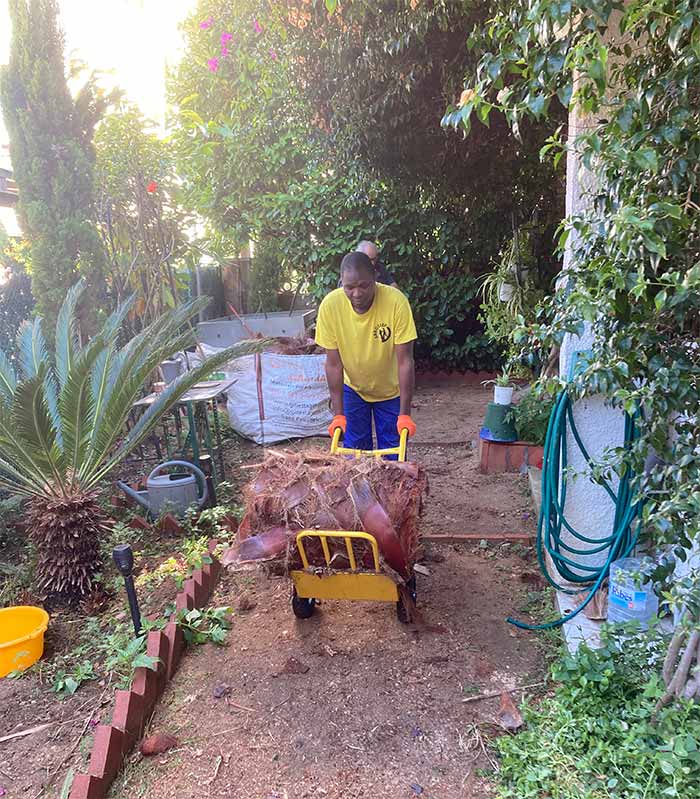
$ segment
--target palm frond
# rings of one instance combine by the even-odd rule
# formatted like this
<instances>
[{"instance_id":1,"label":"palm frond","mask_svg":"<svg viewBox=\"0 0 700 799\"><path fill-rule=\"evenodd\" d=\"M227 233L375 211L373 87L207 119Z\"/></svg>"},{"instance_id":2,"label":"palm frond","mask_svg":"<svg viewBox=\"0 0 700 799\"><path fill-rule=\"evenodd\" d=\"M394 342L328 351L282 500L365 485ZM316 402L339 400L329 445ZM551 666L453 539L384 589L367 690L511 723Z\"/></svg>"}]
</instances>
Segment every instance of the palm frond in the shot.
<instances>
[{"instance_id":1,"label":"palm frond","mask_svg":"<svg viewBox=\"0 0 700 799\"><path fill-rule=\"evenodd\" d=\"M104 429L103 422L105 409L108 405L113 392L118 385L119 378L122 373L123 363L123 353L112 348L103 351L94 364L92 376L92 392L95 404L94 411L94 418L90 441L90 445L94 452L100 434Z\"/></svg>"},{"instance_id":2,"label":"palm frond","mask_svg":"<svg viewBox=\"0 0 700 799\"><path fill-rule=\"evenodd\" d=\"M0 487L13 493L19 493L25 496L37 496L46 495L46 484L31 476L31 473L27 473L18 468L17 464L0 455Z\"/></svg>"},{"instance_id":3,"label":"palm frond","mask_svg":"<svg viewBox=\"0 0 700 799\"><path fill-rule=\"evenodd\" d=\"M186 391L221 366L242 357L264 350L271 342L267 339L241 342L210 357L198 367L181 376L163 391L155 402L148 408L117 449L86 481L87 487L94 485L102 479L150 434L162 416L172 408Z\"/></svg>"},{"instance_id":4,"label":"palm frond","mask_svg":"<svg viewBox=\"0 0 700 799\"><path fill-rule=\"evenodd\" d=\"M120 351L115 357L114 368L110 374L110 383L109 396L103 404L100 416L96 415L91 442L91 452L81 472L81 478L106 458L122 434L124 424L135 401L141 396L146 380L160 362L174 352L184 348L190 340L190 333L174 338L164 354L164 349L142 352L138 350L127 353Z\"/></svg>"},{"instance_id":5,"label":"palm frond","mask_svg":"<svg viewBox=\"0 0 700 799\"><path fill-rule=\"evenodd\" d=\"M115 366L110 371L107 387L108 397L101 399L99 411L96 411L94 427L91 437L91 451L81 470L80 477L84 478L106 458L121 435L124 425L132 406L143 390L144 384L150 373L164 360L176 352L191 346L194 342L194 331L185 325L191 318L208 304L208 298L197 298L186 303L179 308L160 317L125 345L115 356Z\"/></svg>"},{"instance_id":6,"label":"palm frond","mask_svg":"<svg viewBox=\"0 0 700 799\"><path fill-rule=\"evenodd\" d=\"M32 320L27 320L23 322L19 329L17 342L20 356L20 365L22 374L25 379L31 379L38 373L40 365L49 366L49 354L41 327L41 321L38 317Z\"/></svg>"},{"instance_id":7,"label":"palm frond","mask_svg":"<svg viewBox=\"0 0 700 799\"><path fill-rule=\"evenodd\" d=\"M73 361L79 349L75 318L75 311L78 303L86 287L85 281L82 279L69 289L62 304L57 318L55 343L56 369L60 388L63 387L71 370Z\"/></svg>"},{"instance_id":8,"label":"palm frond","mask_svg":"<svg viewBox=\"0 0 700 799\"><path fill-rule=\"evenodd\" d=\"M0 349L0 401L8 403L11 401L17 384L17 377L13 366L3 350Z\"/></svg>"},{"instance_id":9,"label":"palm frond","mask_svg":"<svg viewBox=\"0 0 700 799\"><path fill-rule=\"evenodd\" d=\"M209 298L195 298L185 303L181 306L159 317L140 333L128 342L123 349L125 358L136 367L142 366L146 358L150 358L153 351L166 351L159 360L163 360L180 349L194 345L195 341L194 331L187 323L201 310L207 307L209 303ZM184 337L185 344L180 345L176 348L172 345L175 337Z\"/></svg>"},{"instance_id":10,"label":"palm frond","mask_svg":"<svg viewBox=\"0 0 700 799\"><path fill-rule=\"evenodd\" d=\"M58 395L58 388L55 375L51 369L47 369L44 379L44 392L48 409L56 434L56 439L59 449L63 449L63 437L62 432L63 426L59 410Z\"/></svg>"},{"instance_id":11,"label":"palm frond","mask_svg":"<svg viewBox=\"0 0 700 799\"><path fill-rule=\"evenodd\" d=\"M0 457L0 488L13 494L17 494L24 497L34 497L41 493L38 486L35 490L32 490L27 482L23 479L24 475L19 474L16 478L12 464Z\"/></svg>"},{"instance_id":12,"label":"palm frond","mask_svg":"<svg viewBox=\"0 0 700 799\"><path fill-rule=\"evenodd\" d=\"M45 486L51 475L50 470L47 474L38 462L34 460L26 443L17 437L17 432L9 408L0 405L0 480L4 472L5 483L10 477L18 491L21 486L24 494L25 491L36 494L46 493Z\"/></svg>"},{"instance_id":13,"label":"palm frond","mask_svg":"<svg viewBox=\"0 0 700 799\"><path fill-rule=\"evenodd\" d=\"M100 332L106 342L115 342L125 319L132 308L135 300L135 294L132 294L108 317Z\"/></svg>"},{"instance_id":14,"label":"palm frond","mask_svg":"<svg viewBox=\"0 0 700 799\"><path fill-rule=\"evenodd\" d=\"M65 461L56 441L56 433L48 409L44 392L46 364L41 363L35 376L18 384L11 409L11 420L17 441L37 467L37 473L54 479L57 487L63 489L65 478Z\"/></svg>"},{"instance_id":15,"label":"palm frond","mask_svg":"<svg viewBox=\"0 0 700 799\"><path fill-rule=\"evenodd\" d=\"M72 360L71 368L61 389L58 404L62 427L63 452L68 466L73 474L79 472L86 458L94 423L94 399L92 391L92 374L93 368L101 353L105 351L105 343L99 334L89 342Z\"/></svg>"}]
</instances>

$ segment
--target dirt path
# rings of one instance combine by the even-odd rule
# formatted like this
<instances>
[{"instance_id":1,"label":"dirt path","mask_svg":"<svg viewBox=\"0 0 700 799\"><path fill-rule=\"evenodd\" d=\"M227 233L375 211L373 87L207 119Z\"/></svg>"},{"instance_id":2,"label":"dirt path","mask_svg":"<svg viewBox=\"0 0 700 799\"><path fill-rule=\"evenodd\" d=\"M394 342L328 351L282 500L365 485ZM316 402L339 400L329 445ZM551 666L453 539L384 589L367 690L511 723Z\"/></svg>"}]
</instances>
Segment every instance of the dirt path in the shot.
<instances>
[{"instance_id":1,"label":"dirt path","mask_svg":"<svg viewBox=\"0 0 700 799\"><path fill-rule=\"evenodd\" d=\"M396 799L419 796L429 799L484 799L492 795L488 779L478 774L491 768L487 739L497 733L498 699L464 704L463 699L479 692L512 688L541 679L542 657L535 638L504 623L507 614L523 615L536 570L529 549L515 545L465 548L445 545L429 548L425 564L431 573L418 576L419 606L434 632L400 625L391 606L325 602L312 619L300 623L291 615L288 581L257 572L225 576L213 601L234 607L243 591L256 603L251 611L236 614L227 647L190 650L154 716L151 731L174 733L181 741L177 750L143 761L137 754L112 790L111 797L157 799L199 797L239 797L247 799L300 799L304 797ZM482 387L452 386L420 389L415 416L419 430L412 452L430 470L431 490L423 525L425 533L535 531L524 478L516 475L480 476L475 444L488 394Z\"/></svg>"}]
</instances>

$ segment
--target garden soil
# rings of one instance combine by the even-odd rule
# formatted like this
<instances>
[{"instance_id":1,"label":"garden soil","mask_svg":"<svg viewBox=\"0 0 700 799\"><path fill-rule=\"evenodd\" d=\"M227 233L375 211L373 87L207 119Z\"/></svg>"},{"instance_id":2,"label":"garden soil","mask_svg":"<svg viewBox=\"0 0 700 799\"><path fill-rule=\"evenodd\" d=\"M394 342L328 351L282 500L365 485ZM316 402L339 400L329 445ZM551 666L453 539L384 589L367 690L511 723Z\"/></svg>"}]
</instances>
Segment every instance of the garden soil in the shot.
<instances>
[{"instance_id":1,"label":"garden soil","mask_svg":"<svg viewBox=\"0 0 700 799\"><path fill-rule=\"evenodd\" d=\"M418 606L424 623L414 626L401 625L391 605L324 602L311 619L301 622L291 614L289 580L262 568L224 575L212 602L236 608L227 647L206 646L189 650L154 714L149 732L175 735L178 745L150 759L134 753L111 790L111 799L186 799L205 796L256 799L299 799L303 797L395 799L420 796L430 799L486 799L494 794L489 774L495 763L490 749L494 736L504 733L497 724L499 698L463 703L474 694L514 689L543 680L543 648L537 635L516 630L503 621L511 613L526 619L541 586L532 549L518 544L483 543L470 546L455 544L426 545L425 570L418 577ZM477 385L444 384L419 388L414 416L420 430L411 444L411 456L425 468L431 486L420 525L423 533L533 533L535 526L524 476L479 474L476 439L490 392ZM0 744L0 785L8 797L58 797L67 769L85 770L92 724L110 719L112 687L89 683L68 700L60 702L33 675L17 681L0 680L1 736L52 720L51 728ZM247 441L233 446L228 478L242 487L252 472L240 467L262 462L263 450ZM82 622L65 617L51 624L47 647L60 651L70 641L71 627ZM301 451L327 443L313 440L293 446Z\"/></svg>"},{"instance_id":2,"label":"garden soil","mask_svg":"<svg viewBox=\"0 0 700 799\"><path fill-rule=\"evenodd\" d=\"M543 680L543 641L504 623L508 614L531 618L525 610L541 586L532 549L518 544L476 543L472 546L457 544L426 545L425 574L418 574L418 605L424 623L414 626L401 625L391 605L324 602L309 621L297 621L291 612L289 580L262 569L225 574L212 602L250 609L235 612L227 648L206 647L189 651L153 718L150 732L175 735L180 745L159 757L146 760L136 754L110 794L113 799L192 799L203 796L254 799L360 799L458 799L486 799L494 794L489 775L495 764L491 748L495 736L505 733L498 725L499 698L464 703L478 693L508 691ZM535 527L525 476L479 474L476 439L490 391L474 386L446 385L419 389L415 417L419 430L410 453L426 469L431 486L421 523L423 533L534 533ZM319 442L302 442L299 450L317 446Z\"/></svg>"}]
</instances>

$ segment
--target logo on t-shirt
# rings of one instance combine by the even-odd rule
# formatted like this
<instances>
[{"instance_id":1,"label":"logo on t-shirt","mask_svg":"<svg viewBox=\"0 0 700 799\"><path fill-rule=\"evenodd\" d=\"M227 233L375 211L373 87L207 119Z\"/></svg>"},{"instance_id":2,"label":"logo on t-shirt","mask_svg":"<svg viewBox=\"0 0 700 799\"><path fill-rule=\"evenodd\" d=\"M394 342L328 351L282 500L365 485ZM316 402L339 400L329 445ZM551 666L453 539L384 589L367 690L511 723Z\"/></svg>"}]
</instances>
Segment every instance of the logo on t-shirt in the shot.
<instances>
[{"instance_id":1,"label":"logo on t-shirt","mask_svg":"<svg viewBox=\"0 0 700 799\"><path fill-rule=\"evenodd\" d=\"M384 323L378 323L374 328L373 333L373 338L378 339L383 343L385 343L390 340L392 331L388 324Z\"/></svg>"}]
</instances>

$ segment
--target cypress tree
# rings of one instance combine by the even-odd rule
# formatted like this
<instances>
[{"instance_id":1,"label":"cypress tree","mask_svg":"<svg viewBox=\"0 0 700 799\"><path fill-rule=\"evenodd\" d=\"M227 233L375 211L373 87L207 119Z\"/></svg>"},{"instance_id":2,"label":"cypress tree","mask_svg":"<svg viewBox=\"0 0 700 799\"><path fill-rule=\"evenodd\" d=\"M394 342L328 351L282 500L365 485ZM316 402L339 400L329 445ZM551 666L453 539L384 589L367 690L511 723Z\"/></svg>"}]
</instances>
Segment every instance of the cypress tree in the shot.
<instances>
[{"instance_id":1,"label":"cypress tree","mask_svg":"<svg viewBox=\"0 0 700 799\"><path fill-rule=\"evenodd\" d=\"M106 99L100 96L91 79L74 98L69 91L64 60L64 38L59 26L57 0L9 0L12 35L9 64L0 72L0 99L9 136L12 165L19 192L18 218L24 234L31 244L32 291L47 332L54 330L58 309L68 289L83 275L95 290L100 281L102 253L93 220L93 169L95 158L92 140L94 129L106 106Z\"/></svg>"}]
</instances>

